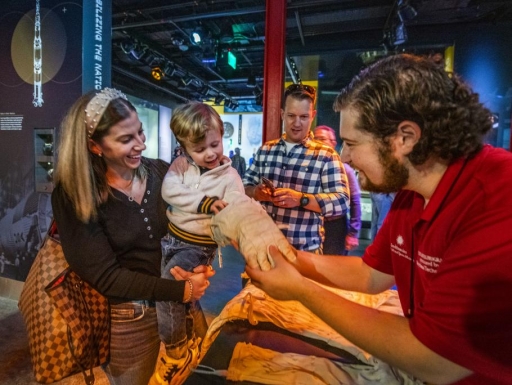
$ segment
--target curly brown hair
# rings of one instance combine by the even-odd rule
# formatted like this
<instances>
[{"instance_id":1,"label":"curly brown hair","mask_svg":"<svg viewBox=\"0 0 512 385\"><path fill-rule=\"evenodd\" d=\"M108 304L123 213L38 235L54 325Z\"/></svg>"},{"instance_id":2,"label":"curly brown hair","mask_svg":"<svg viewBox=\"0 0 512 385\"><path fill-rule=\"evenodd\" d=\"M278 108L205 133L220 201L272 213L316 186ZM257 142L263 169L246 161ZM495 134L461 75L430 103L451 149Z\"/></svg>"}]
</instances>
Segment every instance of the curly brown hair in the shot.
<instances>
[{"instance_id":1,"label":"curly brown hair","mask_svg":"<svg viewBox=\"0 0 512 385\"><path fill-rule=\"evenodd\" d=\"M337 97L334 103L334 110L339 111L349 108L354 109L359 115L356 129L368 132L385 143L395 133L400 122L407 120L417 123L423 132L420 139L409 156L410 161L416 165L423 164L431 155L450 162L461 157L472 157L482 148L484 135L492 128L491 112L480 103L478 95L456 75L450 76L441 65L429 58L406 54L400 54L385 58L362 70Z\"/></svg>"}]
</instances>

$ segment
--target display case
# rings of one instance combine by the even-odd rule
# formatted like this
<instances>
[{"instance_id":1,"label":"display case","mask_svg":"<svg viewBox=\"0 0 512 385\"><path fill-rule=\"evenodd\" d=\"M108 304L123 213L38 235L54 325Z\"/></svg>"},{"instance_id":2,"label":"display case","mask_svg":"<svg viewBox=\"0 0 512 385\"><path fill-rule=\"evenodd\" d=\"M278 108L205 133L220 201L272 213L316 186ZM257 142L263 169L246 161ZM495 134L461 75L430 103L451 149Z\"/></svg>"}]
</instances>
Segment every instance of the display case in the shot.
<instances>
[{"instance_id":1,"label":"display case","mask_svg":"<svg viewBox=\"0 0 512 385\"><path fill-rule=\"evenodd\" d=\"M55 160L54 156L55 146L55 128L34 128L34 144L35 166L35 191L49 193L53 191L53 173Z\"/></svg>"}]
</instances>

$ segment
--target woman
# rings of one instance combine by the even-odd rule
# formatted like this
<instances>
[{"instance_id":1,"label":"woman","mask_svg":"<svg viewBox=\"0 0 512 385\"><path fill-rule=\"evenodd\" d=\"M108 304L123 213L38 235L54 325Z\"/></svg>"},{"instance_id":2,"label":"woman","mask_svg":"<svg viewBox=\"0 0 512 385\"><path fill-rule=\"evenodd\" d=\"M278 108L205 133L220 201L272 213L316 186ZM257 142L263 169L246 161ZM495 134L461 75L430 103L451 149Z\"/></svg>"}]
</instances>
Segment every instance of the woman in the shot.
<instances>
[{"instance_id":1,"label":"woman","mask_svg":"<svg viewBox=\"0 0 512 385\"><path fill-rule=\"evenodd\" d=\"M153 372L160 347L155 306L155 301L195 301L202 297L214 272L206 266L200 266L192 274L181 271L174 272L187 280L175 281L160 278L161 238L166 234L167 220L165 213L166 205L161 196L161 183L169 165L164 161L144 158L141 154L146 148L144 130L134 107L119 90L107 88L100 92L84 95L72 106L62 124L54 190L52 196L53 211L66 259L73 270L109 299L111 306L111 360L104 368L111 384L134 385L146 385ZM204 337L206 326L202 312L199 307L195 315L199 319L197 335Z\"/></svg>"}]
</instances>

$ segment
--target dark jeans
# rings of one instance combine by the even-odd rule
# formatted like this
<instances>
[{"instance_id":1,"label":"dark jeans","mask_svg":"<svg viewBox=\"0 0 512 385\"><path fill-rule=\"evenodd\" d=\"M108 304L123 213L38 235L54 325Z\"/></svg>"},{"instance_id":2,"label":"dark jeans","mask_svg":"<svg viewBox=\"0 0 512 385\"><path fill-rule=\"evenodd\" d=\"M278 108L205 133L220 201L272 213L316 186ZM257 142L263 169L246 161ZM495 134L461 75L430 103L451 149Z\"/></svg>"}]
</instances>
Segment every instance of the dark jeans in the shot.
<instances>
[{"instance_id":1,"label":"dark jeans","mask_svg":"<svg viewBox=\"0 0 512 385\"><path fill-rule=\"evenodd\" d=\"M175 347L184 343L194 335L201 337L205 336L207 328L207 323L200 305L198 301L185 304L180 302L166 301L158 301L156 305L158 320L158 327L160 338L169 348ZM171 267L179 266L187 271L193 271L194 268L200 265L211 265L218 247L207 247L190 244L177 239L169 235L162 239L162 253L163 253L161 266L162 278L171 279L175 279L170 272Z\"/></svg>"},{"instance_id":2,"label":"dark jeans","mask_svg":"<svg viewBox=\"0 0 512 385\"><path fill-rule=\"evenodd\" d=\"M342 216L331 220L327 220L327 217L324 222L325 238L323 245L323 255L347 255L347 251L345 249L345 238L347 234L348 228L348 221L346 216Z\"/></svg>"}]
</instances>

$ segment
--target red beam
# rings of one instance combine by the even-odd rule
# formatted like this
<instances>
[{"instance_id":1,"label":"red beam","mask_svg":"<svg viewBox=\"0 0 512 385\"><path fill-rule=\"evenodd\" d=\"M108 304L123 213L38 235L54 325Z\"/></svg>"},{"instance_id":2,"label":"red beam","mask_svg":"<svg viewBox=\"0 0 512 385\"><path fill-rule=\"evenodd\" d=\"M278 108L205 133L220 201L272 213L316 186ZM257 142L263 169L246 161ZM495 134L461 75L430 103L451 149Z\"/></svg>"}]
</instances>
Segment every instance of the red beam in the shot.
<instances>
[{"instance_id":1,"label":"red beam","mask_svg":"<svg viewBox=\"0 0 512 385\"><path fill-rule=\"evenodd\" d=\"M281 120L280 116L281 102L281 98L283 93L285 54L286 18L286 0L266 0L265 48L264 53L264 71L263 94L263 142L281 137Z\"/></svg>"}]
</instances>

